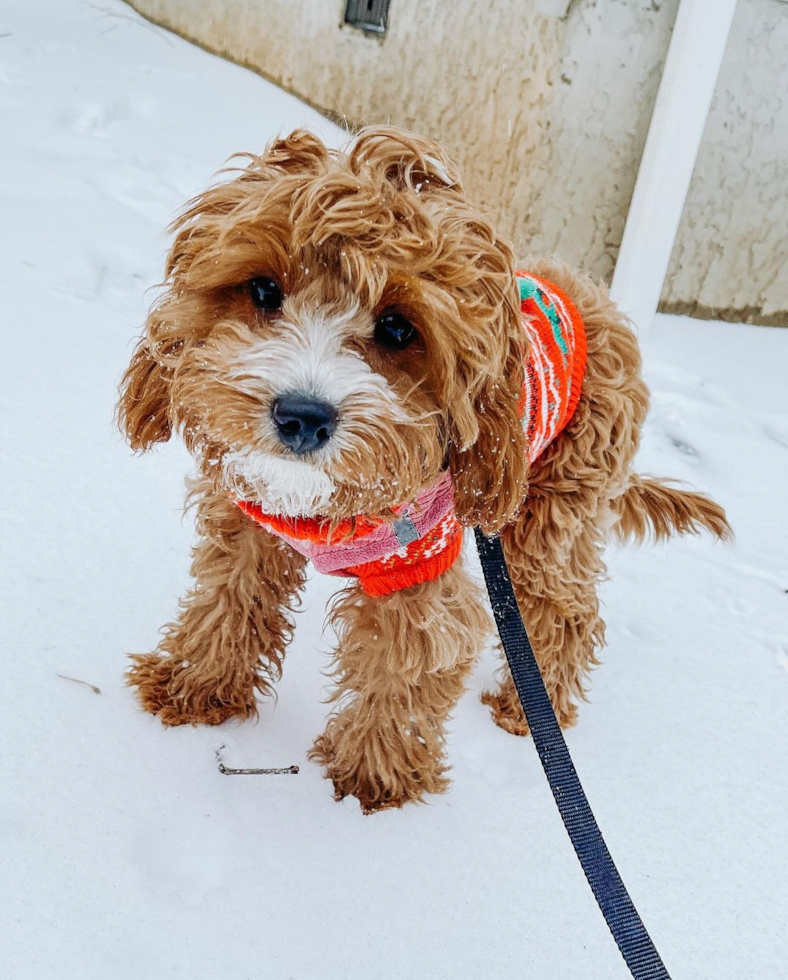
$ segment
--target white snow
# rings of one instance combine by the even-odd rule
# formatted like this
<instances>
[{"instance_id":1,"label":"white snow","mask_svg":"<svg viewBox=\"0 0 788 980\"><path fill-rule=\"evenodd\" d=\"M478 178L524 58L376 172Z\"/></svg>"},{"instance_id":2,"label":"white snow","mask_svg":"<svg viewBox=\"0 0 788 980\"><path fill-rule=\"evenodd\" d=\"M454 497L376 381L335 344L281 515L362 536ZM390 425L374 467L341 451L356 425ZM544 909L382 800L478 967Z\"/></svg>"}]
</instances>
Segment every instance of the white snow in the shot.
<instances>
[{"instance_id":1,"label":"white snow","mask_svg":"<svg viewBox=\"0 0 788 980\"><path fill-rule=\"evenodd\" d=\"M186 586L192 520L180 518L187 455L176 443L135 459L112 428L115 388L163 265L166 221L234 150L258 150L272 134L304 124L335 140L341 134L308 108L250 73L211 57L145 22L117 1L8 0L0 11L0 211L2 545L2 775L0 787L0 963L13 980L215 980L345 978L517 978L605 980L627 976L568 843L530 741L514 739L493 726L476 695L492 681L493 657L483 659L452 723L453 791L425 805L363 818L353 798L337 804L319 770L303 757L324 722L328 640L321 631L332 579L311 580L277 703L264 706L258 724L167 731L138 709L123 682L124 652L150 650ZM611 581L603 588L609 644L569 746L612 852L668 967L679 980L777 978L788 963L786 824L788 808L788 526L788 418L784 405L788 332L662 318L654 326L646 353L655 397L642 454L642 469L687 479L725 503L739 538L727 549L702 539L610 553ZM223 744L227 766L302 766L299 776L222 776L213 753ZM57 674L97 684L100 695Z\"/></svg>"}]
</instances>

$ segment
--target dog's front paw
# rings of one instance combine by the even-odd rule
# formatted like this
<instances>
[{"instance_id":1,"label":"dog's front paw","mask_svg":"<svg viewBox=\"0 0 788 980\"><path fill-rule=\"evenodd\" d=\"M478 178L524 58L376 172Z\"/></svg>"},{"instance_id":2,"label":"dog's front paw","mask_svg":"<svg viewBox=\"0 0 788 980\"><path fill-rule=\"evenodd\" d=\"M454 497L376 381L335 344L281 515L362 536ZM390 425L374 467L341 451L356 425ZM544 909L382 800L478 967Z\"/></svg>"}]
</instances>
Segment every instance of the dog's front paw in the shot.
<instances>
[{"instance_id":1,"label":"dog's front paw","mask_svg":"<svg viewBox=\"0 0 788 980\"><path fill-rule=\"evenodd\" d=\"M317 739L308 757L326 768L325 776L333 782L335 799L339 801L350 795L357 798L364 813L368 815L386 809L398 808L410 802L423 802L424 793L445 793L450 781L443 775L446 766L430 758L422 758L415 767L403 758L386 757L385 753L365 751L364 743L349 743L342 752L329 730Z\"/></svg>"},{"instance_id":2,"label":"dog's front paw","mask_svg":"<svg viewBox=\"0 0 788 980\"><path fill-rule=\"evenodd\" d=\"M231 690L229 697L222 696L212 687L204 688L187 672L190 665L183 661L153 653L131 656L132 664L127 673L127 684L137 688L137 697L144 710L157 716L165 726L196 725L218 725L232 717L248 718L257 714L254 698L236 697Z\"/></svg>"}]
</instances>

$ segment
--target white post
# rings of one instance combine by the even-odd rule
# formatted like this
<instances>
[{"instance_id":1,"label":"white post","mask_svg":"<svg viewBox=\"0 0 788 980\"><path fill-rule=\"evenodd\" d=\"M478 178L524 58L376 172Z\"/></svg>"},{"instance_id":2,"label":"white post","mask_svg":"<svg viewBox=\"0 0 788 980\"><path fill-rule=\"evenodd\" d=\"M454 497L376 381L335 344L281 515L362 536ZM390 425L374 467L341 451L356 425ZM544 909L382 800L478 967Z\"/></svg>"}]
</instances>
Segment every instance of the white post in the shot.
<instances>
[{"instance_id":1,"label":"white post","mask_svg":"<svg viewBox=\"0 0 788 980\"><path fill-rule=\"evenodd\" d=\"M634 322L642 338L648 332L655 315L724 53L737 0L681 0L639 170L612 283L612 294L619 306Z\"/></svg>"}]
</instances>

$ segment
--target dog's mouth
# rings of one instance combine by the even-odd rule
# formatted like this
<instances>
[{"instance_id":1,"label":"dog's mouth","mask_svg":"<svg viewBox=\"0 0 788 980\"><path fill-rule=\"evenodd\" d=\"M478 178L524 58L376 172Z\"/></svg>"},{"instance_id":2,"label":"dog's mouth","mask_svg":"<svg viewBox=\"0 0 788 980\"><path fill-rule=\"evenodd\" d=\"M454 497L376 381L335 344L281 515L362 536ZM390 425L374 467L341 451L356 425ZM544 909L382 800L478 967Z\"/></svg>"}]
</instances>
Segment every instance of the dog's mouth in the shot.
<instances>
[{"instance_id":1,"label":"dog's mouth","mask_svg":"<svg viewBox=\"0 0 788 980\"><path fill-rule=\"evenodd\" d=\"M260 450L245 450L228 453L223 462L223 471L226 484L237 497L260 505L266 512L292 517L317 517L326 511L336 491L336 484L324 471L314 464L301 460L283 458Z\"/></svg>"}]
</instances>

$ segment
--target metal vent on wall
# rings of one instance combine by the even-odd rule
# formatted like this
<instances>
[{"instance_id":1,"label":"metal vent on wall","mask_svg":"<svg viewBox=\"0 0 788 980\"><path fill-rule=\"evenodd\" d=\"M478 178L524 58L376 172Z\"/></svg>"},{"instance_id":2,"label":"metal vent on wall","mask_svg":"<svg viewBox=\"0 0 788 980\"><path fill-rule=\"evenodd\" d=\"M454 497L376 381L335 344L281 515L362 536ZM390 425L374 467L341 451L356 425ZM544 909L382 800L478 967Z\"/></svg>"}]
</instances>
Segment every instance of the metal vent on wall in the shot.
<instances>
[{"instance_id":1,"label":"metal vent on wall","mask_svg":"<svg viewBox=\"0 0 788 980\"><path fill-rule=\"evenodd\" d=\"M359 28L363 30L382 34L386 33L390 0L348 0L345 13L345 23Z\"/></svg>"}]
</instances>

